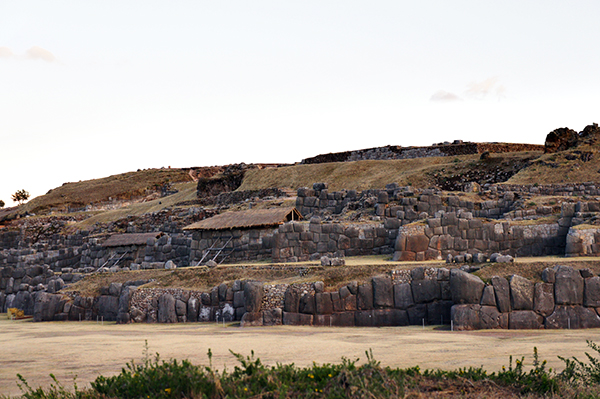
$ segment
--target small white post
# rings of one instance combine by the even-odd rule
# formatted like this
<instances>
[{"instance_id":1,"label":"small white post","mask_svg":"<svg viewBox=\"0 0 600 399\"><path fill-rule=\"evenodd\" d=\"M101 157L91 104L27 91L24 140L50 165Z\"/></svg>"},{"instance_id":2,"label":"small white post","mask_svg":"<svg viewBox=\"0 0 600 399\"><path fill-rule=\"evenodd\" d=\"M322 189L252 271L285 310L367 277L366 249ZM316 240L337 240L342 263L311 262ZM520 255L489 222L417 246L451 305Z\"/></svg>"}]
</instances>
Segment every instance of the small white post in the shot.
<instances>
[{"instance_id":1,"label":"small white post","mask_svg":"<svg viewBox=\"0 0 600 399\"><path fill-rule=\"evenodd\" d=\"M453 320L451 320L451 331L453 331Z\"/></svg>"},{"instance_id":2,"label":"small white post","mask_svg":"<svg viewBox=\"0 0 600 399\"><path fill-rule=\"evenodd\" d=\"M423 331L425 326L424 319L424 317L422 320L422 325Z\"/></svg>"},{"instance_id":3,"label":"small white post","mask_svg":"<svg viewBox=\"0 0 600 399\"><path fill-rule=\"evenodd\" d=\"M571 329L570 321L570 317L568 317L568 329Z\"/></svg>"}]
</instances>

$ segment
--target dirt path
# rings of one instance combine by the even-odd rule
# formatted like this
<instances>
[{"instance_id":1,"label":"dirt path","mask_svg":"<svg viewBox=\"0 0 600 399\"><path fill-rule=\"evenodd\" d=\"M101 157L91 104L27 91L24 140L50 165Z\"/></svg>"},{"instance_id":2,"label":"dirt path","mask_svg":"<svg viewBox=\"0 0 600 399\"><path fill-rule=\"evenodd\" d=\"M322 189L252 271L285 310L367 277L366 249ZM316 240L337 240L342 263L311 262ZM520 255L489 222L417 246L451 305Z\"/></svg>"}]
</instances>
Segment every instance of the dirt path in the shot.
<instances>
[{"instance_id":1,"label":"dirt path","mask_svg":"<svg viewBox=\"0 0 600 399\"><path fill-rule=\"evenodd\" d=\"M220 369L226 365L230 369L237 363L228 349L247 356L252 349L265 364L292 363L299 365L309 365L314 361L318 363L338 363L342 357L365 359L365 351L371 348L376 359L388 366L454 369L460 367L481 366L494 372L508 363L509 355L526 357L526 363L530 364L534 345L537 346L541 359L547 360L550 367L562 369L563 365L556 355L583 357L587 348L586 339L600 342L600 330L540 331L501 331L455 332L416 327L382 328L337 328L293 327L243 328L210 324L189 324L161 325L136 324L124 325L68 322L31 323L33 322L0 320L0 394L16 395L20 392L15 382L17 373L23 374L32 386L48 385L51 381L47 374L52 373L67 386L72 387L72 376L77 375L78 386L87 384L100 374L107 375L117 374L127 361L143 359L144 341L148 341L150 354L160 353L161 358L189 359L195 364L206 364L208 348L214 353L213 364Z\"/></svg>"}]
</instances>

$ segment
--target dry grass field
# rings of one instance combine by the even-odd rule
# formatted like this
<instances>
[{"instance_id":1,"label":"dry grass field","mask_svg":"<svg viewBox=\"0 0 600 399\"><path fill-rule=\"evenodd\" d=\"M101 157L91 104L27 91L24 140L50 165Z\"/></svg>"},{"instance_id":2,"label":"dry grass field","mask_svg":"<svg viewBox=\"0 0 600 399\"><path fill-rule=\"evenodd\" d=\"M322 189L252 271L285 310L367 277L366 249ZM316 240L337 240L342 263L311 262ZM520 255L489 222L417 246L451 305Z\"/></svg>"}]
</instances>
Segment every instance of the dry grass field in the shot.
<instances>
[{"instance_id":1,"label":"dry grass field","mask_svg":"<svg viewBox=\"0 0 600 399\"><path fill-rule=\"evenodd\" d=\"M0 360L0 394L15 395L20 393L15 381L17 372L22 374L32 386L48 386L52 381L47 374L52 373L65 385L72 388L72 378L76 376L79 387L87 384L101 374L106 376L117 374L127 361L142 361L146 339L151 354L159 353L162 358L190 359L194 364L207 364L207 352L209 348L214 352L213 363L214 367L232 369L236 362L229 350L246 355L253 351L265 364L292 363L304 367L316 363L339 363L342 357L365 360L365 351L371 349L374 355L384 366L407 367L418 365L422 368L456 369L460 367L481 366L491 371L497 371L504 365L508 366L509 356L518 357L525 356L526 364L531 364L533 347L537 347L541 358L547 360L550 367L562 369L564 364L556 357L583 356L587 349L586 340L600 341L600 330L538 331L507 331L491 330L471 332L455 332L428 327L364 328L270 327L242 328L236 325L198 324L140 324L118 325L111 323L99 324L92 322L62 322L35 323L28 321L10 321L1 315L0 320L0 345L2 349Z\"/></svg>"}]
</instances>

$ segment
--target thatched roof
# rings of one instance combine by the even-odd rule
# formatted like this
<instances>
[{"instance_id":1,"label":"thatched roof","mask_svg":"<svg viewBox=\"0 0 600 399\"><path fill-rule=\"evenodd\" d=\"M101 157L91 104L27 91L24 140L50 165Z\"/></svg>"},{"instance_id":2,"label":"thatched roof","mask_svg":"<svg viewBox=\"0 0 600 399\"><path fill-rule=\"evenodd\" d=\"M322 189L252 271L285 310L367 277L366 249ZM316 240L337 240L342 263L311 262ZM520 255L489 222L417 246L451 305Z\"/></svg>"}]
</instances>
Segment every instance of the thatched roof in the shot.
<instances>
[{"instance_id":1,"label":"thatched roof","mask_svg":"<svg viewBox=\"0 0 600 399\"><path fill-rule=\"evenodd\" d=\"M233 212L226 212L184 227L184 230L222 230L240 228L250 228L275 227L288 221L293 220L301 220L302 216L293 206L286 208L261 209Z\"/></svg>"},{"instance_id":2,"label":"thatched roof","mask_svg":"<svg viewBox=\"0 0 600 399\"><path fill-rule=\"evenodd\" d=\"M155 239L160 237L164 233L160 232L154 232L150 233L142 233L120 234L113 235L108 238L101 246L108 247L130 246L133 245L146 245L147 240L151 238Z\"/></svg>"}]
</instances>

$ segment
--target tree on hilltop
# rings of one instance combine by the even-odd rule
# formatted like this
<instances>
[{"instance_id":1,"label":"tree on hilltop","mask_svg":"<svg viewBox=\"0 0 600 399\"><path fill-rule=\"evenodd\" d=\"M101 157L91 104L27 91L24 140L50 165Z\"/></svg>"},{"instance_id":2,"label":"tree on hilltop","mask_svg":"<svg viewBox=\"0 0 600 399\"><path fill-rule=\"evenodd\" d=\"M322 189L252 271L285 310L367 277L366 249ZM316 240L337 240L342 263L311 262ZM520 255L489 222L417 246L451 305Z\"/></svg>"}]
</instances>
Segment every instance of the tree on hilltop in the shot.
<instances>
[{"instance_id":1,"label":"tree on hilltop","mask_svg":"<svg viewBox=\"0 0 600 399\"><path fill-rule=\"evenodd\" d=\"M4 207L5 205L4 201L0 200L0 209Z\"/></svg>"},{"instance_id":2,"label":"tree on hilltop","mask_svg":"<svg viewBox=\"0 0 600 399\"><path fill-rule=\"evenodd\" d=\"M21 205L28 199L30 195L26 190L22 189L15 192L11 197L13 201L14 202L18 202L20 206Z\"/></svg>"}]
</instances>

